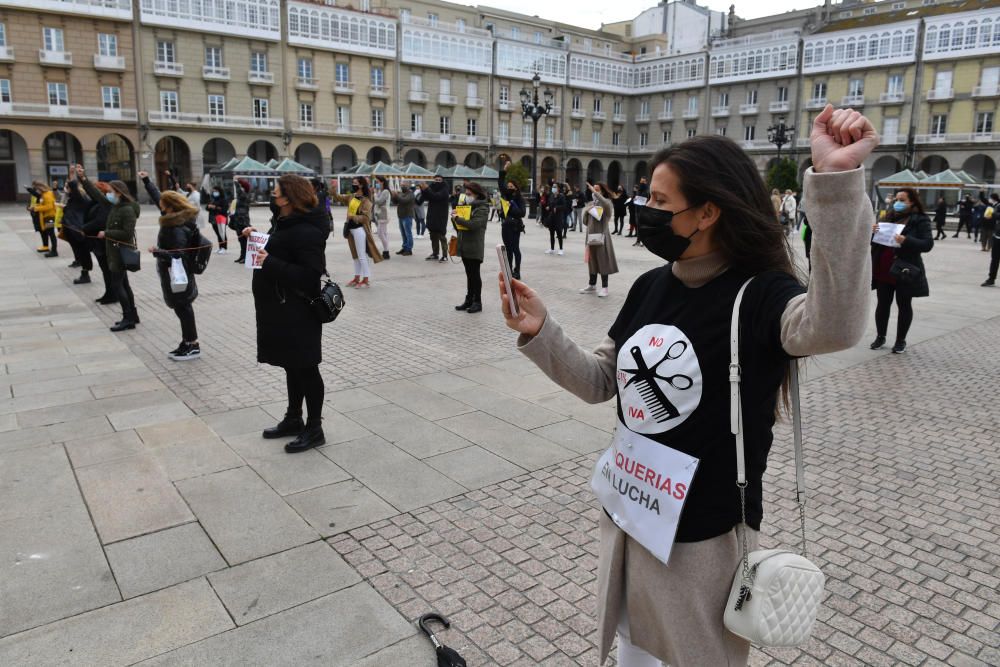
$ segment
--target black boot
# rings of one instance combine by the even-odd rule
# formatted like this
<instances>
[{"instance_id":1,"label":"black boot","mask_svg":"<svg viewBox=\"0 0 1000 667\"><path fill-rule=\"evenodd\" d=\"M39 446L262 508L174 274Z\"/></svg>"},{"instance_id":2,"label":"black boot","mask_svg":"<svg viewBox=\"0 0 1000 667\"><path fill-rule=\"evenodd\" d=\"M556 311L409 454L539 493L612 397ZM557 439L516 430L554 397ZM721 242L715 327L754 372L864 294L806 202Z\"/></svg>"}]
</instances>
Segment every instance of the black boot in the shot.
<instances>
[{"instance_id":1,"label":"black boot","mask_svg":"<svg viewBox=\"0 0 1000 667\"><path fill-rule=\"evenodd\" d=\"M117 303L117 298L110 295L105 294L105 295L95 300L96 303L103 305L107 305Z\"/></svg>"},{"instance_id":2,"label":"black boot","mask_svg":"<svg viewBox=\"0 0 1000 667\"><path fill-rule=\"evenodd\" d=\"M312 448L325 445L325 437L320 420L314 421L310 420L302 431L293 441L286 444L284 448L287 453L295 453L305 451Z\"/></svg>"},{"instance_id":3,"label":"black boot","mask_svg":"<svg viewBox=\"0 0 1000 667\"><path fill-rule=\"evenodd\" d=\"M87 284L92 282L89 276L89 271L83 270L79 278L76 279L72 282L75 284Z\"/></svg>"},{"instance_id":4,"label":"black boot","mask_svg":"<svg viewBox=\"0 0 1000 667\"><path fill-rule=\"evenodd\" d=\"M110 331L114 332L118 332L135 329L136 323L131 320L126 318L116 323L114 326L110 327Z\"/></svg>"},{"instance_id":5,"label":"black boot","mask_svg":"<svg viewBox=\"0 0 1000 667\"><path fill-rule=\"evenodd\" d=\"M274 427L266 429L262 432L262 437L266 439L273 439L292 436L297 436L304 431L305 425L302 419L301 415L291 415L286 413L285 417Z\"/></svg>"},{"instance_id":6,"label":"black boot","mask_svg":"<svg viewBox=\"0 0 1000 667\"><path fill-rule=\"evenodd\" d=\"M465 298L462 304L455 306L455 311L461 311L468 310L472 304L473 300L471 294L466 294Z\"/></svg>"},{"instance_id":7,"label":"black boot","mask_svg":"<svg viewBox=\"0 0 1000 667\"><path fill-rule=\"evenodd\" d=\"M877 350L882 348L885 344L886 340L885 336L877 335L875 339L870 345L870 350Z\"/></svg>"},{"instance_id":8,"label":"black boot","mask_svg":"<svg viewBox=\"0 0 1000 667\"><path fill-rule=\"evenodd\" d=\"M482 311L481 294L473 294L472 297L472 302L466 311L471 314L474 313L478 313Z\"/></svg>"},{"instance_id":9,"label":"black boot","mask_svg":"<svg viewBox=\"0 0 1000 667\"><path fill-rule=\"evenodd\" d=\"M382 256L384 260L387 260L391 258L389 251L383 251Z\"/></svg>"}]
</instances>

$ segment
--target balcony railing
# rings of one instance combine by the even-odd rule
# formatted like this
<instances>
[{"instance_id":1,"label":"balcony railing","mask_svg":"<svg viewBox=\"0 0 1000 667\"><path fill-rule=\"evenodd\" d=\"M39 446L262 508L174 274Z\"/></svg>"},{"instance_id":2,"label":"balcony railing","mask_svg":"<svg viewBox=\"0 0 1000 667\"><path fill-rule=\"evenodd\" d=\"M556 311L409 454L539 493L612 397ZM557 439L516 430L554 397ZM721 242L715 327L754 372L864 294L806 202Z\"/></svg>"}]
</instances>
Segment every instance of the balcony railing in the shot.
<instances>
[{"instance_id":1,"label":"balcony railing","mask_svg":"<svg viewBox=\"0 0 1000 667\"><path fill-rule=\"evenodd\" d=\"M379 85L373 84L369 86L369 96L374 97L378 97L385 98L389 96L389 91L388 87L384 85Z\"/></svg>"},{"instance_id":2,"label":"balcony railing","mask_svg":"<svg viewBox=\"0 0 1000 667\"><path fill-rule=\"evenodd\" d=\"M890 92L885 92L880 94L879 99L879 104L901 104L905 102L905 94L901 91L892 91Z\"/></svg>"},{"instance_id":3,"label":"balcony railing","mask_svg":"<svg viewBox=\"0 0 1000 667\"><path fill-rule=\"evenodd\" d=\"M932 89L927 91L927 101L941 101L954 99L954 90L950 88L946 89Z\"/></svg>"},{"instance_id":4,"label":"balcony railing","mask_svg":"<svg viewBox=\"0 0 1000 667\"><path fill-rule=\"evenodd\" d=\"M686 109L683 113L683 118L688 119L696 119L700 117L699 109Z\"/></svg>"},{"instance_id":5,"label":"balcony railing","mask_svg":"<svg viewBox=\"0 0 1000 667\"><path fill-rule=\"evenodd\" d=\"M72 67L73 61L71 52L61 51L55 51L39 49L39 62L44 65L63 67Z\"/></svg>"},{"instance_id":6,"label":"balcony railing","mask_svg":"<svg viewBox=\"0 0 1000 667\"><path fill-rule=\"evenodd\" d=\"M468 108L482 108L484 105L483 99L481 97L467 96L465 100L465 106Z\"/></svg>"},{"instance_id":7,"label":"balcony railing","mask_svg":"<svg viewBox=\"0 0 1000 667\"><path fill-rule=\"evenodd\" d=\"M266 85L274 85L274 72L254 71L250 71L248 74L248 82L251 83Z\"/></svg>"},{"instance_id":8,"label":"balcony railing","mask_svg":"<svg viewBox=\"0 0 1000 667\"><path fill-rule=\"evenodd\" d=\"M728 117L730 114L730 108L727 106L717 106L712 108L712 112L711 113L712 117Z\"/></svg>"},{"instance_id":9,"label":"balcony railing","mask_svg":"<svg viewBox=\"0 0 1000 667\"><path fill-rule=\"evenodd\" d=\"M773 101L769 103L769 113L777 113L788 112L790 109L790 102L786 100L784 101Z\"/></svg>"},{"instance_id":10,"label":"balcony railing","mask_svg":"<svg viewBox=\"0 0 1000 667\"><path fill-rule=\"evenodd\" d=\"M828 101L827 97L817 97L808 99L805 103L805 109L822 109L827 105Z\"/></svg>"},{"instance_id":11,"label":"balcony railing","mask_svg":"<svg viewBox=\"0 0 1000 667\"><path fill-rule=\"evenodd\" d=\"M577 119L582 119L586 117L585 112L581 109L571 109L571 117Z\"/></svg>"},{"instance_id":12,"label":"balcony railing","mask_svg":"<svg viewBox=\"0 0 1000 667\"><path fill-rule=\"evenodd\" d=\"M626 115L623 113L614 113L612 118L614 123L625 123L627 119Z\"/></svg>"},{"instance_id":13,"label":"balcony railing","mask_svg":"<svg viewBox=\"0 0 1000 667\"><path fill-rule=\"evenodd\" d=\"M353 83L348 81L334 81L334 92L337 93L349 94L353 94L355 90L355 87Z\"/></svg>"},{"instance_id":14,"label":"balcony railing","mask_svg":"<svg viewBox=\"0 0 1000 667\"><path fill-rule=\"evenodd\" d=\"M208 124L225 127L281 130L285 126L282 118L261 118L204 114L198 113L150 111L148 115L150 123L174 125L203 125Z\"/></svg>"},{"instance_id":15,"label":"balcony railing","mask_svg":"<svg viewBox=\"0 0 1000 667\"><path fill-rule=\"evenodd\" d=\"M312 77L297 77L295 87L300 90L310 90L314 91L319 89L318 80Z\"/></svg>"},{"instance_id":16,"label":"balcony railing","mask_svg":"<svg viewBox=\"0 0 1000 667\"><path fill-rule=\"evenodd\" d=\"M467 143L480 144L488 144L489 138L485 136L473 135L465 135L464 139Z\"/></svg>"},{"instance_id":17,"label":"balcony railing","mask_svg":"<svg viewBox=\"0 0 1000 667\"><path fill-rule=\"evenodd\" d=\"M93 65L95 69L117 71L125 71L125 58L121 56L112 56L96 54L93 57Z\"/></svg>"},{"instance_id":18,"label":"balcony railing","mask_svg":"<svg viewBox=\"0 0 1000 667\"><path fill-rule=\"evenodd\" d=\"M429 93L424 91L416 90L409 90L408 100L411 102L421 103L425 103L429 101Z\"/></svg>"},{"instance_id":19,"label":"balcony railing","mask_svg":"<svg viewBox=\"0 0 1000 667\"><path fill-rule=\"evenodd\" d=\"M879 140L879 145L900 145L906 143L906 135L900 134L896 134L892 135L880 135Z\"/></svg>"},{"instance_id":20,"label":"balcony railing","mask_svg":"<svg viewBox=\"0 0 1000 667\"><path fill-rule=\"evenodd\" d=\"M650 118L650 113L640 113L635 116L635 123L644 123L649 122Z\"/></svg>"},{"instance_id":21,"label":"balcony railing","mask_svg":"<svg viewBox=\"0 0 1000 667\"><path fill-rule=\"evenodd\" d=\"M810 139L807 137L800 137L795 140L795 146L799 148L809 148L811 144L810 143Z\"/></svg>"},{"instance_id":22,"label":"balcony railing","mask_svg":"<svg viewBox=\"0 0 1000 667\"><path fill-rule=\"evenodd\" d=\"M561 116L561 106L557 105L550 106L550 109L548 115L552 117L556 117Z\"/></svg>"},{"instance_id":23,"label":"balcony railing","mask_svg":"<svg viewBox=\"0 0 1000 667\"><path fill-rule=\"evenodd\" d=\"M202 78L206 80L211 80L226 81L230 80L231 73L229 68L210 66L202 66Z\"/></svg>"},{"instance_id":24,"label":"balcony railing","mask_svg":"<svg viewBox=\"0 0 1000 667\"><path fill-rule=\"evenodd\" d=\"M606 120L607 116L606 112L600 111L594 111L592 114L592 120Z\"/></svg>"},{"instance_id":25,"label":"balcony railing","mask_svg":"<svg viewBox=\"0 0 1000 667\"><path fill-rule=\"evenodd\" d=\"M657 116L658 120L663 121L671 121L674 119L674 115L673 111L662 111Z\"/></svg>"},{"instance_id":26,"label":"balcony railing","mask_svg":"<svg viewBox=\"0 0 1000 667\"><path fill-rule=\"evenodd\" d=\"M1000 133L938 133L934 134L921 134L915 135L915 143L922 144L953 143L970 143L993 142L1000 142Z\"/></svg>"},{"instance_id":27,"label":"balcony railing","mask_svg":"<svg viewBox=\"0 0 1000 667\"><path fill-rule=\"evenodd\" d=\"M865 100L863 93L858 95L849 95L842 98L841 102L841 106L857 107L864 106Z\"/></svg>"},{"instance_id":28,"label":"balcony railing","mask_svg":"<svg viewBox=\"0 0 1000 667\"><path fill-rule=\"evenodd\" d=\"M108 109L101 107L91 107L22 103L15 102L0 104L0 115L5 115L45 118L64 118L99 121L135 122L138 118L136 109Z\"/></svg>"},{"instance_id":29,"label":"balcony railing","mask_svg":"<svg viewBox=\"0 0 1000 667\"><path fill-rule=\"evenodd\" d=\"M457 96L449 94L439 93L438 98L438 104L441 105L455 106L457 103Z\"/></svg>"},{"instance_id":30,"label":"balcony railing","mask_svg":"<svg viewBox=\"0 0 1000 667\"><path fill-rule=\"evenodd\" d=\"M439 21L432 21L428 19L410 14L406 14L400 17L403 23L418 26L432 28L443 31L477 36L489 38L492 37L492 33L488 30L455 23L451 23Z\"/></svg>"},{"instance_id":31,"label":"balcony railing","mask_svg":"<svg viewBox=\"0 0 1000 667\"><path fill-rule=\"evenodd\" d=\"M368 126L364 126L347 124L325 123L303 123L299 122L292 125L293 131L298 132L312 134L345 135L358 135L365 136L385 134L385 128L375 128Z\"/></svg>"},{"instance_id":32,"label":"balcony railing","mask_svg":"<svg viewBox=\"0 0 1000 667\"><path fill-rule=\"evenodd\" d=\"M513 110L515 104L508 100L506 101L498 101L498 110L504 112L509 112Z\"/></svg>"},{"instance_id":33,"label":"balcony railing","mask_svg":"<svg viewBox=\"0 0 1000 667\"><path fill-rule=\"evenodd\" d=\"M739 142L742 147L747 150L773 149L774 145L765 139L756 139L752 140L744 140Z\"/></svg>"},{"instance_id":34,"label":"balcony railing","mask_svg":"<svg viewBox=\"0 0 1000 667\"><path fill-rule=\"evenodd\" d=\"M975 86L973 89L972 94L972 98L995 97L1000 96L1000 85L996 84L993 84L989 86Z\"/></svg>"},{"instance_id":35,"label":"balcony railing","mask_svg":"<svg viewBox=\"0 0 1000 667\"><path fill-rule=\"evenodd\" d=\"M742 115L750 115L757 114L759 110L759 106L756 102L751 104L741 104L739 107L739 113Z\"/></svg>"},{"instance_id":36,"label":"balcony railing","mask_svg":"<svg viewBox=\"0 0 1000 667\"><path fill-rule=\"evenodd\" d=\"M13 62L15 59L14 49L9 46L0 46L0 62Z\"/></svg>"},{"instance_id":37,"label":"balcony railing","mask_svg":"<svg viewBox=\"0 0 1000 667\"><path fill-rule=\"evenodd\" d=\"M181 77L184 75L184 65L181 63L170 61L154 61L153 68L154 75L164 76Z\"/></svg>"}]
</instances>

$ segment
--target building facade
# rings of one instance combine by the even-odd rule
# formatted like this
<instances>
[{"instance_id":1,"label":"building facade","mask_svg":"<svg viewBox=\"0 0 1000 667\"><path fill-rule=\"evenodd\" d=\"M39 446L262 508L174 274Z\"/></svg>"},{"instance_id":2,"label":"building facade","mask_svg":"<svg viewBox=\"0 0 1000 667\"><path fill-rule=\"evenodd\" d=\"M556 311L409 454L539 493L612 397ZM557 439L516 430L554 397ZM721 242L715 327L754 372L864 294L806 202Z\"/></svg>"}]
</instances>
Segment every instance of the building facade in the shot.
<instances>
[{"instance_id":1,"label":"building facade","mask_svg":"<svg viewBox=\"0 0 1000 667\"><path fill-rule=\"evenodd\" d=\"M767 129L782 120L799 134L781 153L808 168L808 130L812 119L827 102L865 110L883 136L882 145L866 166L875 180L907 166L933 173L952 166L993 183L1000 135L995 126L1000 87L1000 0L847 2L748 21L682 0L657 5L631 21L590 30L499 10L425 0L34 0L29 11L21 1L0 0L0 200L13 200L20 185L38 177L61 180L73 162L82 162L90 171L135 184L137 170L171 171L193 181L235 156L248 155L260 161L288 156L325 174L337 174L361 160L476 167L510 158L531 166L532 145L538 140L538 177L564 179L578 185L586 178L627 186L645 174L654 151L698 134L721 134L740 142L763 172L778 158ZM537 72L553 109L535 125L521 116L520 94Z\"/></svg>"}]
</instances>

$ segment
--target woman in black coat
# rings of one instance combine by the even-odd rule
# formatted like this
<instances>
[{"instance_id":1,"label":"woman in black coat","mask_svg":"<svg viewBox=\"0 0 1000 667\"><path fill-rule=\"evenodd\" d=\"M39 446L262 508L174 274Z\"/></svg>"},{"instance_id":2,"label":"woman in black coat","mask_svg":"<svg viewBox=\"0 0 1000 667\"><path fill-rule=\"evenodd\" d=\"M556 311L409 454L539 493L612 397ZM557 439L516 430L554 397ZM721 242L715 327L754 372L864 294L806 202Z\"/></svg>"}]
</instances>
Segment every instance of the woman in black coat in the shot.
<instances>
[{"instance_id":1,"label":"woman in black coat","mask_svg":"<svg viewBox=\"0 0 1000 667\"><path fill-rule=\"evenodd\" d=\"M250 226L250 184L248 180L242 178L237 180L236 195L236 202L233 214L230 216L228 225L237 235L240 247L240 254L234 263L244 263L246 254L247 238L242 233L244 229Z\"/></svg>"},{"instance_id":2,"label":"woman in black coat","mask_svg":"<svg viewBox=\"0 0 1000 667\"><path fill-rule=\"evenodd\" d=\"M193 306L198 294L193 265L194 249L200 239L197 223L199 210L182 195L173 191L166 191L160 195L158 203L162 213L159 219L159 230L156 247L150 248L155 257L164 301L174 311L181 323L182 339L177 348L168 353L168 357L175 361L191 360L201 357ZM181 259L187 278L187 286L176 292L172 289L170 270L174 259Z\"/></svg>"},{"instance_id":3,"label":"woman in black coat","mask_svg":"<svg viewBox=\"0 0 1000 667\"><path fill-rule=\"evenodd\" d=\"M91 282L89 273L93 270L93 263L90 254L90 245L84 234L83 227L86 221L86 215L92 204L75 179L67 182L64 189L67 195L67 200L63 209L63 216L62 221L65 237L73 252L74 258L74 264L81 268L81 275L74 280L74 284L86 284Z\"/></svg>"},{"instance_id":4,"label":"woman in black coat","mask_svg":"<svg viewBox=\"0 0 1000 667\"><path fill-rule=\"evenodd\" d=\"M283 421L262 433L264 438L298 437L284 446L287 453L297 452L326 444L321 419L325 387L320 373L322 325L313 313L308 300L319 295L320 278L326 273L325 246L330 229L325 209L319 205L313 187L306 178L284 174L274 187L272 204L277 210L266 247L257 253L263 260L260 269L253 272L253 290L257 327L258 362L285 368L288 394L288 406ZM302 420L303 399L307 408L307 421ZM242 232L248 236L255 228L249 227Z\"/></svg>"},{"instance_id":5,"label":"woman in black coat","mask_svg":"<svg viewBox=\"0 0 1000 667\"><path fill-rule=\"evenodd\" d=\"M105 240L99 238L99 233L105 231L109 208L91 199L85 215L82 230L86 237L90 250L96 258L101 272L105 287L104 294L94 301L100 304L105 305L117 303L119 299L109 290L112 283L107 260ZM105 196L110 191L110 187L102 181L97 181L94 186Z\"/></svg>"},{"instance_id":6,"label":"woman in black coat","mask_svg":"<svg viewBox=\"0 0 1000 667\"><path fill-rule=\"evenodd\" d=\"M552 254L556 252L560 255L564 255L565 221L566 198L557 185L553 184L543 206L545 225L549 231L550 241L550 248L545 254ZM560 249L555 250L556 239Z\"/></svg>"},{"instance_id":7,"label":"woman in black coat","mask_svg":"<svg viewBox=\"0 0 1000 667\"><path fill-rule=\"evenodd\" d=\"M944 231L944 227L946 223L947 211L947 205L943 196L939 196L935 208L934 221L936 228L935 241L947 238L947 236Z\"/></svg>"},{"instance_id":8,"label":"woman in black coat","mask_svg":"<svg viewBox=\"0 0 1000 667\"><path fill-rule=\"evenodd\" d=\"M523 219L526 211L525 201L515 182L506 180L506 174L511 164L508 160L498 177L498 185L502 202L498 212L501 220L501 235L507 254L508 262L512 268L512 274L515 279L520 279L521 251L519 246L520 236L524 229ZM503 210L506 203L506 212Z\"/></svg>"},{"instance_id":9,"label":"woman in black coat","mask_svg":"<svg viewBox=\"0 0 1000 667\"><path fill-rule=\"evenodd\" d=\"M896 354L904 353L906 346L906 336L913 321L912 298L929 296L929 286L921 254L931 251L934 244L930 220L925 214L917 192L911 188L905 188L896 192L895 199L890 213L891 221L905 226L894 239L900 246L896 248L872 243L873 278L871 288L877 292L877 304L875 314L877 336L869 348L880 349L885 343L892 301L895 296L898 311L896 340L892 350ZM892 266L905 270L905 277L893 274ZM872 231L878 229L877 222Z\"/></svg>"},{"instance_id":10,"label":"woman in black coat","mask_svg":"<svg viewBox=\"0 0 1000 667\"><path fill-rule=\"evenodd\" d=\"M215 232L219 243L217 254L226 254L227 246L227 238L226 229L228 225L229 209L230 202L223 191L221 185L213 185L211 191L208 195L208 200L206 206L210 224Z\"/></svg>"}]
</instances>

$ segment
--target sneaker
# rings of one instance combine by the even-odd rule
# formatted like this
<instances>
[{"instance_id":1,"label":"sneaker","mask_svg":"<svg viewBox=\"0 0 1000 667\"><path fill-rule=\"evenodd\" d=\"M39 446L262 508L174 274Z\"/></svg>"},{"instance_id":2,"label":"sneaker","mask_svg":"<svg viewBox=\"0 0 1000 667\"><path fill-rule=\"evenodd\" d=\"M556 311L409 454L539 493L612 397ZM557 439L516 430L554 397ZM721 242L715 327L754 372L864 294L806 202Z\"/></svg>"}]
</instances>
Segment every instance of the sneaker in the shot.
<instances>
[{"instance_id":1,"label":"sneaker","mask_svg":"<svg viewBox=\"0 0 1000 667\"><path fill-rule=\"evenodd\" d=\"M389 260L391 257L389 251L383 251L382 256L383 260Z\"/></svg>"},{"instance_id":2,"label":"sneaker","mask_svg":"<svg viewBox=\"0 0 1000 667\"><path fill-rule=\"evenodd\" d=\"M598 291L597 295L599 298L603 298L608 296L608 288L604 287L603 287Z\"/></svg>"},{"instance_id":3,"label":"sneaker","mask_svg":"<svg viewBox=\"0 0 1000 667\"><path fill-rule=\"evenodd\" d=\"M227 249L225 248L220 248L217 250L217 254L219 255L223 255L227 254Z\"/></svg>"},{"instance_id":4,"label":"sneaker","mask_svg":"<svg viewBox=\"0 0 1000 667\"><path fill-rule=\"evenodd\" d=\"M582 294L587 293L592 293L596 291L596 286L594 285L588 285L588 286L577 291Z\"/></svg>"},{"instance_id":5,"label":"sneaker","mask_svg":"<svg viewBox=\"0 0 1000 667\"><path fill-rule=\"evenodd\" d=\"M43 256L47 258L51 258L58 257L58 255L57 251L52 251L46 252Z\"/></svg>"},{"instance_id":6,"label":"sneaker","mask_svg":"<svg viewBox=\"0 0 1000 667\"><path fill-rule=\"evenodd\" d=\"M433 261L438 260L438 256L436 254L432 254L425 258L426 261Z\"/></svg>"},{"instance_id":7,"label":"sneaker","mask_svg":"<svg viewBox=\"0 0 1000 667\"><path fill-rule=\"evenodd\" d=\"M892 353L897 354L901 354L905 352L906 346L906 341L897 341L894 345L892 349Z\"/></svg>"},{"instance_id":8,"label":"sneaker","mask_svg":"<svg viewBox=\"0 0 1000 667\"><path fill-rule=\"evenodd\" d=\"M413 254L411 250L404 250L399 253L403 256L412 256Z\"/></svg>"},{"instance_id":9,"label":"sneaker","mask_svg":"<svg viewBox=\"0 0 1000 667\"><path fill-rule=\"evenodd\" d=\"M394 253L397 255L404 255L406 251L404 250L406 249L401 249L397 251Z\"/></svg>"},{"instance_id":10,"label":"sneaker","mask_svg":"<svg viewBox=\"0 0 1000 667\"><path fill-rule=\"evenodd\" d=\"M245 257L240 257L235 260L234 259L234 263L240 264L245 263Z\"/></svg>"},{"instance_id":11,"label":"sneaker","mask_svg":"<svg viewBox=\"0 0 1000 667\"><path fill-rule=\"evenodd\" d=\"M439 259L439 263L446 263L450 260L446 257L442 257Z\"/></svg>"},{"instance_id":12,"label":"sneaker","mask_svg":"<svg viewBox=\"0 0 1000 667\"><path fill-rule=\"evenodd\" d=\"M995 284L995 280L993 279L988 279L982 283L980 287L985 287L994 286Z\"/></svg>"},{"instance_id":13,"label":"sneaker","mask_svg":"<svg viewBox=\"0 0 1000 667\"><path fill-rule=\"evenodd\" d=\"M563 256L564 255L564 251L563 249L559 249L557 253L559 256Z\"/></svg>"},{"instance_id":14,"label":"sneaker","mask_svg":"<svg viewBox=\"0 0 1000 667\"><path fill-rule=\"evenodd\" d=\"M200 358L200 347L198 343L190 344L185 343L174 353L169 356L174 361L185 361Z\"/></svg>"},{"instance_id":15,"label":"sneaker","mask_svg":"<svg viewBox=\"0 0 1000 667\"><path fill-rule=\"evenodd\" d=\"M185 345L185 341L181 341L175 349L167 353L167 356L171 358L176 355L183 351Z\"/></svg>"},{"instance_id":16,"label":"sneaker","mask_svg":"<svg viewBox=\"0 0 1000 667\"><path fill-rule=\"evenodd\" d=\"M36 251L40 253L45 253L49 251L49 247L47 246L43 246L36 248Z\"/></svg>"},{"instance_id":17,"label":"sneaker","mask_svg":"<svg viewBox=\"0 0 1000 667\"><path fill-rule=\"evenodd\" d=\"M545 254L553 254L555 251L551 249L547 250L545 250Z\"/></svg>"},{"instance_id":18,"label":"sneaker","mask_svg":"<svg viewBox=\"0 0 1000 667\"><path fill-rule=\"evenodd\" d=\"M884 345L886 341L884 336L877 336L874 341L870 345L870 350L876 350L881 349Z\"/></svg>"}]
</instances>

